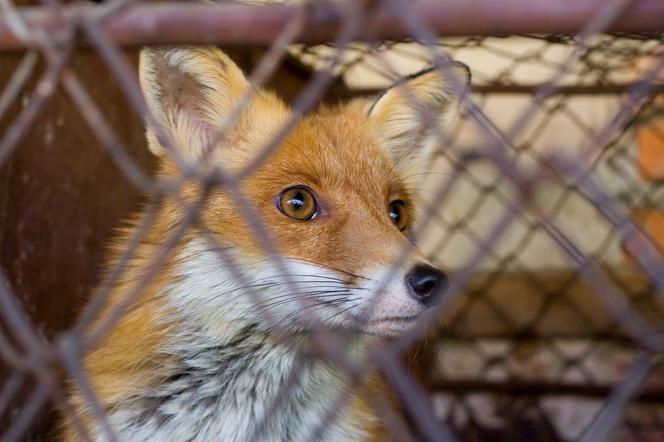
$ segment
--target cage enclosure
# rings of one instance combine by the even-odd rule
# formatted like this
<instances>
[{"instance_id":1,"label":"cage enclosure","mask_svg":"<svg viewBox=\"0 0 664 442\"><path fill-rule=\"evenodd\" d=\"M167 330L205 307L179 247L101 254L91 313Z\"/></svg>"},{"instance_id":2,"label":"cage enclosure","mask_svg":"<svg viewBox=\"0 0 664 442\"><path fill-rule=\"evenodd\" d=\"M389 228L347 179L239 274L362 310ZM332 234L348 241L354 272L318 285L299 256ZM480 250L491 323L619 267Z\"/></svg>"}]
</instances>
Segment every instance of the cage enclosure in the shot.
<instances>
[{"instance_id":1,"label":"cage enclosure","mask_svg":"<svg viewBox=\"0 0 664 442\"><path fill-rule=\"evenodd\" d=\"M144 120L147 111L137 78L138 52L143 45L220 44L254 84L272 89L293 108L295 117L341 101L376 96L408 76L433 66L443 70L452 59L466 64L473 76L470 89L462 93L461 118L448 130L438 130L438 144L419 185L415 241L431 263L444 269L451 279L439 310L417 331L387 342L366 362L383 374L398 399L394 410L410 430L390 435L396 440L661 440L664 436L664 333L663 262L664 232L664 6L654 0L565 2L555 5L545 1L408 2L400 0L355 2L172 2L110 1L93 3L43 2L32 5L0 0L0 368L0 424L2 440L49 440L56 437L58 413L76 414L68 400L67 377L81 390L90 386L80 360L93 336L110 331L91 321L133 256L132 241L112 270L103 273L109 243L128 215L174 196L173 187L156 174L156 160L145 147ZM210 188L241 187L241 181L213 180L200 169L183 170L181 176ZM328 353L342 353L335 340L312 340ZM185 229L199 224L194 212L182 220ZM165 254L179 243L177 238L164 241ZM160 272L157 258L145 285ZM422 126L432 124L426 110L419 115ZM148 216L140 234L152 226ZM95 406L94 390L85 398Z\"/></svg>"}]
</instances>

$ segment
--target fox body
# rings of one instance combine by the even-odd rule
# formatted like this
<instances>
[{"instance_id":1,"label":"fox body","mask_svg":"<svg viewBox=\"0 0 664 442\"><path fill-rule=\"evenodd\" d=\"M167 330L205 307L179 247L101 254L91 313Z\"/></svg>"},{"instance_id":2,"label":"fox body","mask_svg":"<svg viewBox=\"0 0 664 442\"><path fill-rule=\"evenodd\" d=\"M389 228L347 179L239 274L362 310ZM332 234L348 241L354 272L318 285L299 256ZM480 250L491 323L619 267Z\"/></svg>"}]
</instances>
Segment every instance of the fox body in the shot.
<instances>
[{"instance_id":1,"label":"fox body","mask_svg":"<svg viewBox=\"0 0 664 442\"><path fill-rule=\"evenodd\" d=\"M382 425L369 400L377 387L369 375L360 387L350 389L344 370L327 360L303 357L314 323L335 331L354 332L349 356L357 358L379 339L406 331L433 301L445 282L443 273L430 266L411 244L417 180L436 145L437 133L451 123L458 108L452 83L466 84L466 70L455 66L450 72L452 79L432 69L398 83L377 98L355 100L304 115L266 160L237 184L235 193L223 187L212 190L201 203L199 222L184 230L180 240L113 329L84 359L84 366L98 400L119 440L227 441L260 440L366 440L380 436ZM182 172L172 155L208 170L220 166L228 176L245 169L293 116L293 111L269 91L253 89L237 66L221 50L211 47L167 47L142 50L140 65L140 80L157 127L147 126L148 147L160 157L160 177L177 178ZM176 194L165 197L155 218L101 312L99 322L121 304L148 271L163 245L182 224L186 207L195 206L204 191L200 181L184 182ZM94 439L105 440L105 426L98 422L82 393L73 385L71 399L81 421ZM258 219L280 253L281 260L270 259L249 217ZM116 257L122 253L137 228L127 227L115 243ZM78 440L75 423L65 423L65 440ZM393 264L407 246L414 251L395 268ZM429 128L420 119L421 111L436 118ZM336 409L339 396L350 393L346 406ZM239 104L242 108L232 125L226 123ZM158 134L169 136L171 153ZM215 133L232 126L221 139Z\"/></svg>"}]
</instances>

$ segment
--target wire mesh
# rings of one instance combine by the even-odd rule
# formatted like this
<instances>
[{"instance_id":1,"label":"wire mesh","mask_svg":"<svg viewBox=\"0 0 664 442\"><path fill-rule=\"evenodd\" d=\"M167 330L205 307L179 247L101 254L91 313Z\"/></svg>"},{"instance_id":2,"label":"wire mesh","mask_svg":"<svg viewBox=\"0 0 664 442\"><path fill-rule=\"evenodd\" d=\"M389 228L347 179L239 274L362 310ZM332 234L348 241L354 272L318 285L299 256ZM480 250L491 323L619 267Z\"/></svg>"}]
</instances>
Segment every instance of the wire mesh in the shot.
<instances>
[{"instance_id":1,"label":"wire mesh","mask_svg":"<svg viewBox=\"0 0 664 442\"><path fill-rule=\"evenodd\" d=\"M375 414L382 437L400 440L658 440L664 437L664 375L660 362L664 342L662 172L657 168L664 149L663 102L664 40L648 2L616 1L578 14L579 29L542 25L540 33L517 24L483 28L471 20L457 23L453 32L441 32L441 14L397 0L378 2L315 2L283 6L224 2L209 6L118 1L74 7L51 2L32 10L1 0L0 49L21 56L0 92L0 168L12 161L56 91L61 88L129 186L146 194L147 205L124 236L107 271L95 276L97 287L77 295L82 310L65 328L45 333L14 272L0 271L1 440L48 439L61 431L40 425L53 407L62 415L72 439L124 440L157 435L126 432L128 427L149 429L153 420L166 428L178 412L166 411L175 398L220 408L221 394L235 374L223 370L225 342L199 343L205 331L169 332L167 339L202 345L174 355L182 366L170 367L173 347L163 346L140 363L168 376L142 384L110 367L111 378L90 369L89 358L120 326L142 341L145 331L134 315L145 308L146 292L163 298L168 290L159 282L189 257L177 254L193 242L214 260L197 264L209 275L221 267L233 280L217 282L251 301L276 343L299 342L279 382L258 400L255 386L246 387L262 407L244 433L237 429L237 439L271 440L293 391L300 392L312 364L332 365L336 388L315 384L303 402L317 413L313 422L287 421L286 439L342 439L359 392ZM404 102L415 110L423 131L436 133L436 154L427 162L418 193L418 221L373 288L374 296L345 327L329 327L329 320L343 314L368 277L351 265L334 269L336 277L299 274L264 208L251 198L246 185L282 149L305 116L317 110L320 102L380 96L392 84L431 65L448 77L452 59L464 62L473 74L470 92L452 75L449 95L462 98L462 119L451 128L442 127L406 82ZM243 45L239 57L252 52L246 74L251 84L206 139L200 158L193 162L182 153L182 145L143 96L134 64L120 46L163 43L271 44L257 52ZM396 337L357 347L371 325L370 313L415 257L424 256L450 277L439 306L422 312L413 326ZM286 67L297 70L301 83L290 100L291 110L243 167L229 168L217 160L217 146L227 142L257 98L257 90L274 81ZM116 104L150 127L170 173L155 174L137 161L91 89L81 81L75 57L91 50L123 94ZM234 251L209 213L211 202L223 193L273 275L266 277ZM209 300L216 287L204 287L188 320L222 316L233 308ZM208 33L202 10L229 14L236 23L229 32ZM295 303L298 309L281 316L265 304L304 293ZM181 23L201 25L198 34L167 18L172 9L193 11ZM114 377L135 387L125 399L112 401ZM367 384L368 373L376 370L393 395ZM234 362L255 363L246 356L263 350L258 345L232 357ZM141 403L142 414L128 416L120 404ZM307 331L294 333L288 323L300 314ZM141 20L152 13L163 18L156 30ZM277 299L262 290L275 279L279 274ZM263 24L254 38L241 33L251 23ZM321 319L312 307L332 307L332 316ZM216 383L209 383L201 368L214 366ZM632 18L644 10L650 14L640 29ZM258 324L249 324L241 336L255 334ZM186 436L205 440L205 429ZM317 32L309 25L335 22ZM168 215L176 220L161 232ZM52 142L65 134L49 131ZM534 6L531 25L538 30ZM3 199L21 198L3 191ZM185 281L189 267L177 275ZM193 393L181 385L195 383ZM318 284L314 295L306 284Z\"/></svg>"}]
</instances>

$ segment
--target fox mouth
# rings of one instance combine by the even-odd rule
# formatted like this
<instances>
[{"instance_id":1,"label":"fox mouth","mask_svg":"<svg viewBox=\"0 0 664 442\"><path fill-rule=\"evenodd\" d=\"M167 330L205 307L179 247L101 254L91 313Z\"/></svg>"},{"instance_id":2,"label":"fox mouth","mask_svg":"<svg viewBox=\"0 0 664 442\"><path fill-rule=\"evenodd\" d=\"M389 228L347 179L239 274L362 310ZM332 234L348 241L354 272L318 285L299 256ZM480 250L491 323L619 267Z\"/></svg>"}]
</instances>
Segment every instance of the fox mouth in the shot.
<instances>
[{"instance_id":1,"label":"fox mouth","mask_svg":"<svg viewBox=\"0 0 664 442\"><path fill-rule=\"evenodd\" d=\"M393 316L371 319L366 322L363 328L364 332L378 336L389 337L395 337L401 335L412 327L418 319L419 315L411 315L409 316Z\"/></svg>"},{"instance_id":2,"label":"fox mouth","mask_svg":"<svg viewBox=\"0 0 664 442\"><path fill-rule=\"evenodd\" d=\"M415 321L418 317L417 315L412 315L408 316L395 316L372 319L366 322L370 324L393 323L404 323L411 322Z\"/></svg>"}]
</instances>

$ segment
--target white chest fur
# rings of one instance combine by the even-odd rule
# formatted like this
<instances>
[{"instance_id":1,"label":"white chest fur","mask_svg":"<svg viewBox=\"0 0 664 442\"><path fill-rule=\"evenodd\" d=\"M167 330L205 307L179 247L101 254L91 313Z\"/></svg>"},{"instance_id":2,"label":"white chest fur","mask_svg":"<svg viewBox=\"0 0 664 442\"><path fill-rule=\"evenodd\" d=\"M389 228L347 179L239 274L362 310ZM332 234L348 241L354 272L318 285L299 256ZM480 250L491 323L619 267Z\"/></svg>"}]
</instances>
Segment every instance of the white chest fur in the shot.
<instances>
[{"instance_id":1,"label":"white chest fur","mask_svg":"<svg viewBox=\"0 0 664 442\"><path fill-rule=\"evenodd\" d=\"M111 415L111 422L119 434L121 440L138 441L212 441L245 441L250 439L265 441L308 441L314 438L343 389L343 381L327 367L307 362L303 365L296 361L297 353L291 349L271 346L251 333L250 329L227 345L211 347L191 347L178 370L161 384L130 400ZM326 428L322 434L322 440L338 441L361 440L367 436L361 429L354 428L347 411L342 410ZM287 391L283 391L292 374L299 367L300 373ZM281 394L279 406L272 407ZM264 423L266 413L271 415Z\"/></svg>"},{"instance_id":2,"label":"white chest fur","mask_svg":"<svg viewBox=\"0 0 664 442\"><path fill-rule=\"evenodd\" d=\"M178 329L161 351L172 364L164 368L164 376L150 388L142 390L115 407L109 418L123 441L247 441L253 437L261 441L308 441L317 436L322 422L333 417L320 439L349 441L366 439L366 432L354 426L347 409L331 413L346 385L343 374L322 363L307 360L302 364L300 355L305 339L289 340L288 344L278 344L256 314L257 306L238 284L237 279L221 265L216 254L199 241L194 241L182 251L177 280L165 291L172 311L167 320ZM263 282L267 280L279 282L273 271L255 267L251 269L253 279ZM321 269L301 265L293 270L293 274L321 275ZM275 284L273 288L264 289L266 298L273 296L283 297L284 284ZM286 394L282 391L285 383L293 382ZM294 370L300 372L292 382ZM270 418L262 424L267 413ZM275 309L277 316L284 313ZM280 405L272 407L277 399Z\"/></svg>"}]
</instances>

